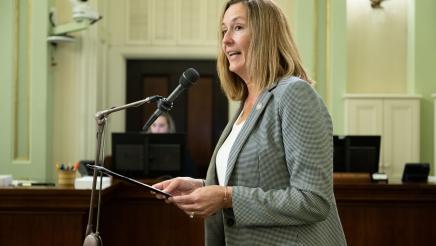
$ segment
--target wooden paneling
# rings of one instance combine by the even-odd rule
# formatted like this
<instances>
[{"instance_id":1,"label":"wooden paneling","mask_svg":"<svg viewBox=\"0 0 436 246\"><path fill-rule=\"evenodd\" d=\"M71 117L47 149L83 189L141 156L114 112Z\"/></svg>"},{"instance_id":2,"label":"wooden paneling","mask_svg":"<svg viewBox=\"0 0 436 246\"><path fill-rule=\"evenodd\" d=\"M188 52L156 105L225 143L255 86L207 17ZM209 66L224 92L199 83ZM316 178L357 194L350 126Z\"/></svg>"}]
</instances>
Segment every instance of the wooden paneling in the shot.
<instances>
[{"instance_id":1,"label":"wooden paneling","mask_svg":"<svg viewBox=\"0 0 436 246\"><path fill-rule=\"evenodd\" d=\"M176 246L183 245L189 246L194 245L203 245L204 239L204 228L202 219L192 219L176 207L168 204L151 196L148 191L141 190L134 186L125 184L121 184L110 203L105 206L105 211L101 221L103 226L102 231L103 244L108 246L129 245L148 245L159 246L172 245Z\"/></svg>"},{"instance_id":2,"label":"wooden paneling","mask_svg":"<svg viewBox=\"0 0 436 246\"><path fill-rule=\"evenodd\" d=\"M0 193L0 245L43 245L47 246L64 245L82 245L85 233L89 204L89 191L69 189L70 188L1 188ZM104 194L110 193L113 189L107 189Z\"/></svg>"},{"instance_id":3,"label":"wooden paneling","mask_svg":"<svg viewBox=\"0 0 436 246\"><path fill-rule=\"evenodd\" d=\"M335 194L339 213L348 244L350 246L360 246L373 245L371 246L394 245L398 246L405 245L436 245L436 236L432 231L436 224L436 185L420 184L399 184L355 183L335 184Z\"/></svg>"},{"instance_id":4,"label":"wooden paneling","mask_svg":"<svg viewBox=\"0 0 436 246\"><path fill-rule=\"evenodd\" d=\"M171 85L169 80L167 76L147 76L143 78L143 86L144 90L142 95L146 95L150 96L157 95L167 95L168 92ZM143 111L145 112L142 124L141 125L145 124L148 118L156 109L156 105L154 104L144 104L143 107L144 107Z\"/></svg>"},{"instance_id":5,"label":"wooden paneling","mask_svg":"<svg viewBox=\"0 0 436 246\"><path fill-rule=\"evenodd\" d=\"M188 98L187 106L189 110L187 113L187 131L189 135L187 137L187 145L195 163L201 163L200 168L206 169L213 151L213 133L212 129L213 123L213 82L213 78L209 77L205 77L200 79L198 83L190 92ZM202 115L201 119L198 115Z\"/></svg>"},{"instance_id":6,"label":"wooden paneling","mask_svg":"<svg viewBox=\"0 0 436 246\"><path fill-rule=\"evenodd\" d=\"M76 212L64 213L46 211L40 212L33 211L28 213L16 214L6 214L0 213L0 245L42 245L82 245L83 243L82 237L86 233L83 229L85 214L84 212L80 213Z\"/></svg>"},{"instance_id":7,"label":"wooden paneling","mask_svg":"<svg viewBox=\"0 0 436 246\"><path fill-rule=\"evenodd\" d=\"M390 245L402 246L417 245L436 245L436 235L432 232L436 226L436 184L405 184L397 183L387 184L362 182L335 182L334 188L339 214L349 246L369 245L373 246ZM54 188L43 189L3 188L0 192L0 245L82 245L86 226L90 191ZM101 228L100 232L104 245L112 246L125 245L167 245L188 246L204 245L204 224L202 219L191 219L179 209L156 199L141 188L123 183L116 183L103 192L102 214L100 222Z\"/></svg>"},{"instance_id":8,"label":"wooden paneling","mask_svg":"<svg viewBox=\"0 0 436 246\"><path fill-rule=\"evenodd\" d=\"M75 246L83 244L88 217L90 190L76 190L69 188L1 188L0 193L0 245L26 246L30 245L53 246L63 245L68 246ZM108 246L131 245L175 245L179 246L203 245L204 239L204 228L202 219L192 219L176 207L156 199L147 192L137 187L122 183L117 183L103 192L102 209L100 224L100 234L104 245ZM95 232L95 217L93 221Z\"/></svg>"}]
</instances>

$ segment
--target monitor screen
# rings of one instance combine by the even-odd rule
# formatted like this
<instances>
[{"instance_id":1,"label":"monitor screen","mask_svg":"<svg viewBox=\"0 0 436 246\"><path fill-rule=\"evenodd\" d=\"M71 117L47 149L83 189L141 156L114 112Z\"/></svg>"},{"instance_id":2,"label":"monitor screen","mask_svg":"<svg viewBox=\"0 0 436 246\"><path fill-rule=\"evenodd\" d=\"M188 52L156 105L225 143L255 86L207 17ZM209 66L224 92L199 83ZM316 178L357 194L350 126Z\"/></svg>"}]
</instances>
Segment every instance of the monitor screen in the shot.
<instances>
[{"instance_id":1,"label":"monitor screen","mask_svg":"<svg viewBox=\"0 0 436 246\"><path fill-rule=\"evenodd\" d=\"M154 176L154 177L167 175L172 176L177 176L181 175L183 165L185 150L184 151L185 141L185 134L177 133L171 134L147 134L146 153L146 163L145 165L148 169L149 176Z\"/></svg>"},{"instance_id":2,"label":"monitor screen","mask_svg":"<svg viewBox=\"0 0 436 246\"><path fill-rule=\"evenodd\" d=\"M161 176L176 176L181 175L182 169L182 163L184 159L185 134L178 133L174 134L151 134L139 132L128 132L124 133L112 133L112 163L114 171L127 176L139 178L155 178Z\"/></svg>"},{"instance_id":3,"label":"monitor screen","mask_svg":"<svg viewBox=\"0 0 436 246\"><path fill-rule=\"evenodd\" d=\"M335 135L333 139L334 145L334 155L333 159L334 163L334 172L357 172L374 173L378 172L380 151L380 144L381 138L380 136L358 135L337 136Z\"/></svg>"}]
</instances>

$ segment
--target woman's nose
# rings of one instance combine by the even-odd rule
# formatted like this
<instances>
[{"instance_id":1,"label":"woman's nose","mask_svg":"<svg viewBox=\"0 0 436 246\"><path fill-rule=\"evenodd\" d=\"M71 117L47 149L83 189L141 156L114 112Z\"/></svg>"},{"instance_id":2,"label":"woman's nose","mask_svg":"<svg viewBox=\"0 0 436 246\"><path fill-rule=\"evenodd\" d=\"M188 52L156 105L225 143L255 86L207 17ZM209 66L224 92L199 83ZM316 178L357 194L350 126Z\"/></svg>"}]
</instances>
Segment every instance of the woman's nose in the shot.
<instances>
[{"instance_id":1,"label":"woman's nose","mask_svg":"<svg viewBox=\"0 0 436 246\"><path fill-rule=\"evenodd\" d=\"M223 44L230 44L233 40L231 34L231 33L232 32L228 31L224 33L223 38L222 40Z\"/></svg>"}]
</instances>

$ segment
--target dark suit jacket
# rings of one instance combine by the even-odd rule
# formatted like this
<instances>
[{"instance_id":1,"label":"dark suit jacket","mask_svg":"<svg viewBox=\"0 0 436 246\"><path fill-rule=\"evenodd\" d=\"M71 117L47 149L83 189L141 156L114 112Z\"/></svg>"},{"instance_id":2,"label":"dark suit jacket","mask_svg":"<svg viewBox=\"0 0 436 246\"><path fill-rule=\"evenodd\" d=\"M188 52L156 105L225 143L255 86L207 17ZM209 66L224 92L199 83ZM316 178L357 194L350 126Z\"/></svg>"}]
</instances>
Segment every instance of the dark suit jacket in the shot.
<instances>
[{"instance_id":1,"label":"dark suit jacket","mask_svg":"<svg viewBox=\"0 0 436 246\"><path fill-rule=\"evenodd\" d=\"M330 116L321 98L308 83L296 77L287 77L262 92L231 149L225 181L226 185L233 187L232 200L232 208L222 210L206 219L206 245L324 245L347 245L339 218L333 193L332 162L332 124ZM208 185L217 184L215 160L217 151L231 131L232 126L240 112L241 108L227 125L216 147L208 169L206 181Z\"/></svg>"}]
</instances>

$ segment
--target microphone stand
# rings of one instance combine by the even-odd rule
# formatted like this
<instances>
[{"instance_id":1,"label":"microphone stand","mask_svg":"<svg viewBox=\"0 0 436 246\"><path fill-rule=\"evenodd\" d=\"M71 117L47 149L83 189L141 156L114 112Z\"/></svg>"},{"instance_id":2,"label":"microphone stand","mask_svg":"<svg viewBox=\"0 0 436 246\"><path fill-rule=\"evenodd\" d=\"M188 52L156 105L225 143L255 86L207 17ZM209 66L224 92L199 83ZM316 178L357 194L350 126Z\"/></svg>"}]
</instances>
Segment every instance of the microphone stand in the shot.
<instances>
[{"instance_id":1,"label":"microphone stand","mask_svg":"<svg viewBox=\"0 0 436 246\"><path fill-rule=\"evenodd\" d=\"M100 216L101 196L103 173L94 168L92 187L90 201L88 221L85 238L83 246L102 246L102 241L99 232L99 220ZM107 118L111 113L133 107L137 107L142 105L146 103L150 103L158 101L165 100L162 96L155 95L155 96L148 97L142 100L131 103L125 105L114 107L96 113L95 117L97 125L96 148L95 161L94 165L103 166L102 160L104 143L103 140L104 132L107 120ZM94 195L96 188L97 176L99 172L100 180L98 198L97 214L96 223L96 232L93 234L92 227L94 200Z\"/></svg>"}]
</instances>

